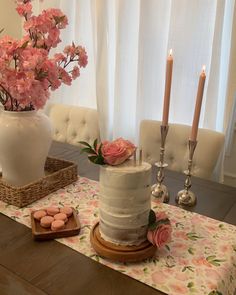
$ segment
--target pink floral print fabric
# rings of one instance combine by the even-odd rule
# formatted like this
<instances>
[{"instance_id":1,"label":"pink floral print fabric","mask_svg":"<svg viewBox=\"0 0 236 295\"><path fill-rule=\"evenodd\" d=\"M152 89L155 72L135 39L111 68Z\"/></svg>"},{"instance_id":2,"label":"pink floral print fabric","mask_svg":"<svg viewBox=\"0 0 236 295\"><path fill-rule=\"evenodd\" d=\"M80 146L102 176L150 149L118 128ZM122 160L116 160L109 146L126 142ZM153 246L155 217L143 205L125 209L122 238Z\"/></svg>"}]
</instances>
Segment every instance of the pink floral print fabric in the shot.
<instances>
[{"instance_id":1,"label":"pink floral print fabric","mask_svg":"<svg viewBox=\"0 0 236 295\"><path fill-rule=\"evenodd\" d=\"M78 211L78 215L81 225L81 230L79 236L58 239L59 242L103 264L127 275L165 293L173 295L183 294L234 295L236 287L236 227L232 225L219 221L166 204L152 204L153 210L157 212L164 211L170 219L172 227L172 238L171 242L161 249L156 252L156 256L152 258L139 263L130 263L126 264L113 262L98 256L90 245L89 237L92 226L99 220L98 211L98 202L99 186L97 182L84 178L79 178L77 182L66 187L26 207L20 209L0 201L0 212L25 225L31 228L30 218L30 214L32 210L38 209L50 206L69 206L73 207Z\"/></svg>"}]
</instances>

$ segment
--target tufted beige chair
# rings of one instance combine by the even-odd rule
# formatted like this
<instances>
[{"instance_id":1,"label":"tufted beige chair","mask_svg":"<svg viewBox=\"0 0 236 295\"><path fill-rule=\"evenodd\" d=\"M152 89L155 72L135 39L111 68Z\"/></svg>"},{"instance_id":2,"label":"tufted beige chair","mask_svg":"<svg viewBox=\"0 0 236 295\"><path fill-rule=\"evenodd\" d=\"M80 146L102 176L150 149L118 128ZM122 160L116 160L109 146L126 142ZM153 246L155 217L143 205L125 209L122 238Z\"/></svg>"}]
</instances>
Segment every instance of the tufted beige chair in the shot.
<instances>
[{"instance_id":1,"label":"tufted beige chair","mask_svg":"<svg viewBox=\"0 0 236 295\"><path fill-rule=\"evenodd\" d=\"M206 129L199 128L198 133L198 142L193 159L193 175L203 178L210 179L212 178L212 174L216 165L224 144L224 135L218 132ZM165 146L165 162L168 163L168 169L182 172L187 169L188 159L188 141L191 130L190 126L178 124L170 124ZM160 147L160 128L161 122L152 120L143 120L140 125L140 138L139 136L140 145L143 150L143 156L144 160L152 164L159 161Z\"/></svg>"},{"instance_id":2,"label":"tufted beige chair","mask_svg":"<svg viewBox=\"0 0 236 295\"><path fill-rule=\"evenodd\" d=\"M48 106L46 112L51 120L54 129L53 136L53 140L67 143L80 146L79 141L84 141L89 142L91 145L96 138L100 139L99 130L98 117L97 110L83 107L65 105L56 103Z\"/></svg>"}]
</instances>

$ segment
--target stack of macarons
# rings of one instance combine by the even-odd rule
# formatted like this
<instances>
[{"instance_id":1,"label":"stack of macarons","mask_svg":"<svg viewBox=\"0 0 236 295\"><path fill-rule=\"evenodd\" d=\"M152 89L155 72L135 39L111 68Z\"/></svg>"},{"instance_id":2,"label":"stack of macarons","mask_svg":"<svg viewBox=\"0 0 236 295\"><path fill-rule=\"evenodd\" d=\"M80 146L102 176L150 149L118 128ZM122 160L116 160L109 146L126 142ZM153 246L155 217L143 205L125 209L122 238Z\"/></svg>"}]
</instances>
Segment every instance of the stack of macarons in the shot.
<instances>
[{"instance_id":1,"label":"stack of macarons","mask_svg":"<svg viewBox=\"0 0 236 295\"><path fill-rule=\"evenodd\" d=\"M73 211L71 207L61 207L63 208L55 207L49 207L47 208L35 211L33 214L34 219L38 220L40 223L41 227L45 228L49 228L53 231L64 229L65 225L68 220L68 218L72 215Z\"/></svg>"}]
</instances>

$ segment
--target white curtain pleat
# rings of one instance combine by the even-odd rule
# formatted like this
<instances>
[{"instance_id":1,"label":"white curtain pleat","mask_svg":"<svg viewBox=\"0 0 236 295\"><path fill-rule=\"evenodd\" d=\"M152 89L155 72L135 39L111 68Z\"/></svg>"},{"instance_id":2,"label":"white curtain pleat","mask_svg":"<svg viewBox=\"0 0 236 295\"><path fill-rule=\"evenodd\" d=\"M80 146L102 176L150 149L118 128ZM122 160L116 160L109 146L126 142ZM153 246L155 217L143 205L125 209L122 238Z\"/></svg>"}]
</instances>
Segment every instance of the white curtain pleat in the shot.
<instances>
[{"instance_id":1,"label":"white curtain pleat","mask_svg":"<svg viewBox=\"0 0 236 295\"><path fill-rule=\"evenodd\" d=\"M137 82L138 58L139 23L140 6L139 1L135 0L125 1L127 0L119 0L117 3L117 13L118 21L117 19L116 40L117 40L116 47L115 76L115 89L114 100L113 123L113 138L122 137L129 138L133 141L135 141L136 115Z\"/></svg>"},{"instance_id":2,"label":"white curtain pleat","mask_svg":"<svg viewBox=\"0 0 236 295\"><path fill-rule=\"evenodd\" d=\"M165 77L166 55L167 57L169 34L170 15L171 9L171 1L162 0L158 2L154 0L149 1L141 0L140 13L139 38L138 74L137 89L136 126L135 138L138 138L138 127L141 120L146 119L160 119L162 115L163 102ZM161 38L163 42L159 42Z\"/></svg>"},{"instance_id":3,"label":"white curtain pleat","mask_svg":"<svg viewBox=\"0 0 236 295\"><path fill-rule=\"evenodd\" d=\"M109 82L110 72L109 63L111 59L109 47L110 46L110 42L109 38L110 36L109 32L110 28L109 23L109 7L108 0L102 2L98 0L96 2L96 15L95 13L97 34L94 38L96 38L97 43L96 66L96 89L97 97L101 97L97 101L101 138L105 139L111 136L111 130L110 126L111 118L110 116L111 112L111 106L112 100L110 100L111 95L110 94Z\"/></svg>"},{"instance_id":4,"label":"white curtain pleat","mask_svg":"<svg viewBox=\"0 0 236 295\"><path fill-rule=\"evenodd\" d=\"M173 0L172 3L170 19L171 19L169 37L169 45L173 50L174 61L173 72L172 93L170 107L170 121L191 125L193 116L199 76L203 65L206 65L206 74L207 76L200 120L200 126L203 127L203 122L206 100L206 95L208 84L210 63L212 48L212 42L214 30L215 12L215 1L208 0L204 1Z\"/></svg>"},{"instance_id":5,"label":"white curtain pleat","mask_svg":"<svg viewBox=\"0 0 236 295\"><path fill-rule=\"evenodd\" d=\"M233 136L235 135L236 119L236 53L235 55L236 49L236 10L235 5L232 11L234 13L233 18L233 29L231 35L232 40L230 50L229 74L228 81L227 94L227 98L224 116L225 114L224 126L224 130L226 130L226 154L228 157L231 155L233 142Z\"/></svg>"}]
</instances>

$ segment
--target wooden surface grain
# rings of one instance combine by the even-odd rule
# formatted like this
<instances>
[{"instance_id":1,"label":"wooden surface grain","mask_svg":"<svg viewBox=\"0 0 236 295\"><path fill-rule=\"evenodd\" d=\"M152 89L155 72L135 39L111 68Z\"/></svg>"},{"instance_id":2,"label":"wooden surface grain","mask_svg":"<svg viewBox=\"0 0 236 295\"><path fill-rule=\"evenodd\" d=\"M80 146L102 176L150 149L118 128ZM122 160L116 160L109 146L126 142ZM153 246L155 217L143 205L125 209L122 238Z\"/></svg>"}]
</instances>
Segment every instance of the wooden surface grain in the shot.
<instances>
[{"instance_id":1,"label":"wooden surface grain","mask_svg":"<svg viewBox=\"0 0 236 295\"><path fill-rule=\"evenodd\" d=\"M49 241L34 241L30 229L1 214L0 215L0 295L7 295L50 294L65 295L83 294L90 295L134 295L157 295L164 294L131 278L121 273L111 269L53 240ZM236 225L236 188L205 180L193 177L193 183L192 190L196 193L198 200L197 205L189 210L220 220ZM99 167L89 162L85 155L80 155L79 148L72 146L54 142L49 155L78 162L78 172L80 176L84 176L94 180L98 180ZM174 198L176 193L183 188L185 176L179 173L171 171L166 171L165 183L169 188L171 195L170 203L175 204ZM153 182L155 182L156 171L153 167Z\"/></svg>"}]
</instances>

